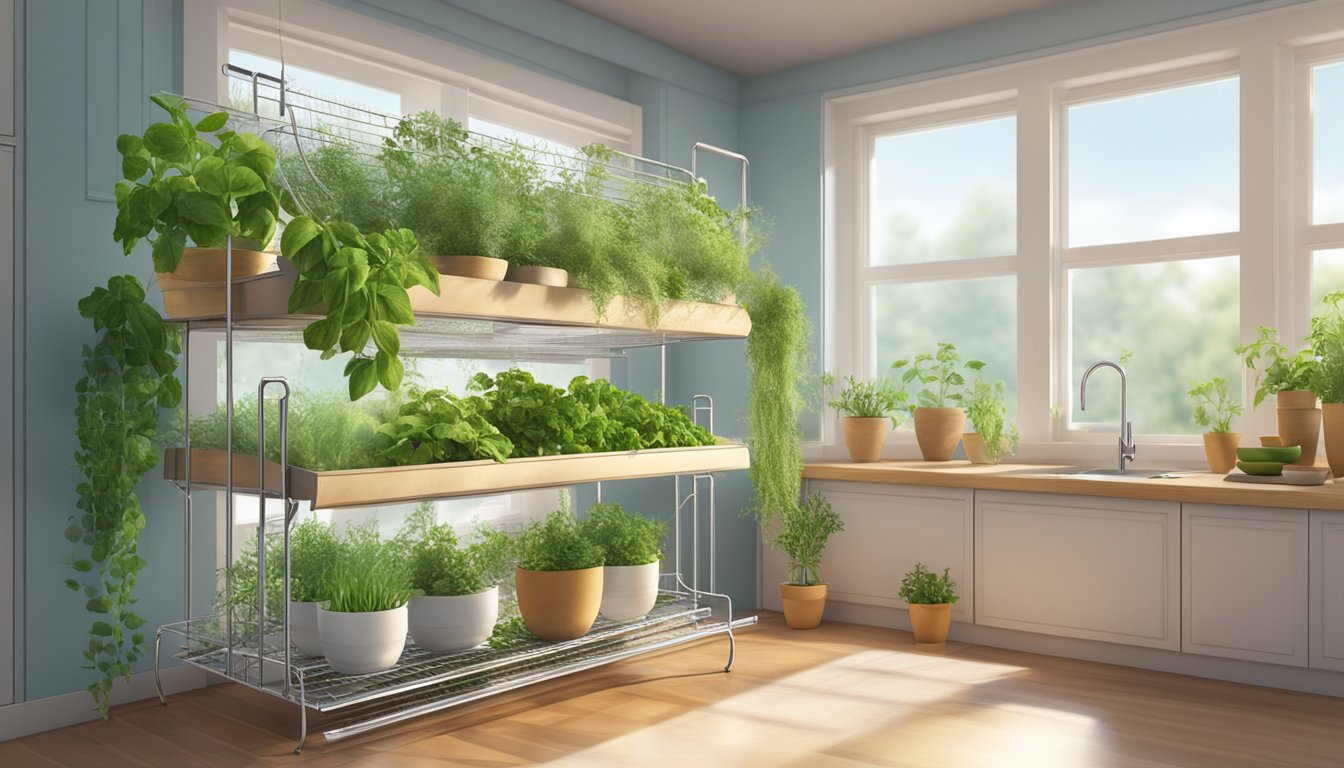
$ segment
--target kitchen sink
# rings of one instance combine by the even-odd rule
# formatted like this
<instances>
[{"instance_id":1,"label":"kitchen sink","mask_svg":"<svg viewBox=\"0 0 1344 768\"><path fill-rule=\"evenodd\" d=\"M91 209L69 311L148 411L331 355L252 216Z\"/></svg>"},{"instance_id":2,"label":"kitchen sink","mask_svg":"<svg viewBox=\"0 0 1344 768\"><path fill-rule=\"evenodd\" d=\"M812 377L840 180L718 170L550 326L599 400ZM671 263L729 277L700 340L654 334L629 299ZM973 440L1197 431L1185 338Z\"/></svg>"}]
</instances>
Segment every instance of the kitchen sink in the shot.
<instances>
[{"instance_id":1,"label":"kitchen sink","mask_svg":"<svg viewBox=\"0 0 1344 768\"><path fill-rule=\"evenodd\" d=\"M1112 478L1151 478L1155 479L1187 476L1199 473L1189 470L1142 469L1130 468L1122 470L1114 468L1066 468L1049 473L1058 476L1101 479Z\"/></svg>"}]
</instances>

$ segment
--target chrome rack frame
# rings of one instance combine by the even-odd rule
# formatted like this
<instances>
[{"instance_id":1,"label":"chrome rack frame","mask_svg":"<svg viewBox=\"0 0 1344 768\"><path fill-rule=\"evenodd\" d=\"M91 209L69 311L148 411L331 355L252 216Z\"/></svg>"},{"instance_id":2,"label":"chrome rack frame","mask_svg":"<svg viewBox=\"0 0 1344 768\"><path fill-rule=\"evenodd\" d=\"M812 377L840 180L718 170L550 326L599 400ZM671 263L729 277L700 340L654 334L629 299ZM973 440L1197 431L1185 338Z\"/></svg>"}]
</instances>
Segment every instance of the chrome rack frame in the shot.
<instances>
[{"instance_id":1,"label":"chrome rack frame","mask_svg":"<svg viewBox=\"0 0 1344 768\"><path fill-rule=\"evenodd\" d=\"M665 586L653 611L646 618L619 623L600 619L586 637L566 642L523 641L501 651L480 647L453 654L430 654L409 642L397 666L385 673L347 676L335 673L322 661L295 653L290 643L291 529L299 505L289 497L288 416L291 388L285 377L265 376L258 383L258 435L257 612L254 639L237 633L232 568L225 568L223 614L192 616L192 507L190 361L192 331L217 328L218 324L182 321L184 371L183 393L185 468L183 483L185 597L182 620L159 627L154 639L154 676L159 700L167 704L161 678L163 636L169 633L180 641L176 659L300 706L300 731L295 753L307 743L308 710L342 715L324 734L333 741L385 725L554 678L720 634L727 634L729 649L724 671L731 670L735 657L734 629L756 623L756 615L734 618L730 596L716 592L715 480L713 475L674 476L675 544L671 571L660 576ZM234 563L234 498L243 491L235 487L233 456L235 314L233 296L233 237L225 243L224 377L225 441L229 447L224 489L226 562ZM267 498L282 500L283 586L284 609L279 617L267 617ZM274 492L266 483L266 394L277 386L281 391L278 404L279 479ZM275 81L281 112L294 125L296 107L278 78L225 65L226 76L246 76L253 85L253 118L260 121L260 82ZM707 395L696 395L691 402L692 419L713 431L713 399ZM698 143L692 153L703 151L742 159L744 203L746 190L746 158ZM701 539L708 541L708 590L701 590ZM683 524L691 530L689 586L684 569ZM661 169L667 177L687 171L655 161L631 158ZM701 537L702 506L707 514L707 536ZM666 383L665 347L659 377ZM690 483L683 496L683 478Z\"/></svg>"}]
</instances>

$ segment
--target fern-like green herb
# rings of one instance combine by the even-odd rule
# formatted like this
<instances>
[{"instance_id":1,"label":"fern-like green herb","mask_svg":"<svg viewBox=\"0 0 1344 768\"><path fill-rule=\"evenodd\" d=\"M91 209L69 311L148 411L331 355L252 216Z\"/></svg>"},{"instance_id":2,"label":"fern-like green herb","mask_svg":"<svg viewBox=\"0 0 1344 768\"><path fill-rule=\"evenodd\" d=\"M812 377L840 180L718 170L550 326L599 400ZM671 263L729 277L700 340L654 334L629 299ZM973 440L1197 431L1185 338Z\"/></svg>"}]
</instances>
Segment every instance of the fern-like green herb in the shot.
<instances>
[{"instance_id":1,"label":"fern-like green herb","mask_svg":"<svg viewBox=\"0 0 1344 768\"><path fill-rule=\"evenodd\" d=\"M657 562L662 558L662 544L667 532L667 522L648 518L631 513L615 502L599 502L589 509L585 518L579 525L580 534L599 546L604 554L605 566L637 566Z\"/></svg>"},{"instance_id":2,"label":"fern-like green herb","mask_svg":"<svg viewBox=\"0 0 1344 768\"><path fill-rule=\"evenodd\" d=\"M552 512L543 520L535 521L521 532L514 543L519 568L534 571L554 571L577 570L604 566L604 554L601 547L584 536L581 532L569 506L568 494L563 494L561 508Z\"/></svg>"},{"instance_id":3,"label":"fern-like green herb","mask_svg":"<svg viewBox=\"0 0 1344 768\"><path fill-rule=\"evenodd\" d=\"M774 538L773 545L784 552L789 558L789 584L797 586L810 586L824 583L820 568L824 550L830 536L845 529L843 521L822 493L813 493L800 504L788 505L781 513L779 533Z\"/></svg>"},{"instance_id":4,"label":"fern-like green herb","mask_svg":"<svg viewBox=\"0 0 1344 768\"><path fill-rule=\"evenodd\" d=\"M1194 383L1187 393L1196 403L1193 415L1195 423L1213 433L1229 433L1231 429L1231 419L1242 414L1241 404L1230 396L1226 379L1222 377L1215 377L1206 381Z\"/></svg>"},{"instance_id":5,"label":"fern-like green herb","mask_svg":"<svg viewBox=\"0 0 1344 768\"><path fill-rule=\"evenodd\" d=\"M897 595L909 604L926 605L954 604L960 599L955 591L956 583L950 579L950 568L945 568L941 577L931 571L921 563L917 563L913 569L904 575Z\"/></svg>"},{"instance_id":6,"label":"fern-like green herb","mask_svg":"<svg viewBox=\"0 0 1344 768\"><path fill-rule=\"evenodd\" d=\"M1020 436L1015 425L1006 425L1005 384L1001 379L990 383L977 374L963 401L967 417L983 442L985 457L992 463L997 463L1004 456L1015 452Z\"/></svg>"}]
</instances>

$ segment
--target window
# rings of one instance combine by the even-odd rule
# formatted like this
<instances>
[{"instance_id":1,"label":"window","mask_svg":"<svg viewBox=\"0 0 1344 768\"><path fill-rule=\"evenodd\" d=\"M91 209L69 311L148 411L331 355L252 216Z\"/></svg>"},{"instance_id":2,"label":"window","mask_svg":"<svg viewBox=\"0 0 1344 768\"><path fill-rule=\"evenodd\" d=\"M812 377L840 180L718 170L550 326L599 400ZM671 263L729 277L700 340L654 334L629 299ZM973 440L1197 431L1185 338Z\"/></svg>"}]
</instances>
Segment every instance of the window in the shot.
<instances>
[{"instance_id":1,"label":"window","mask_svg":"<svg viewBox=\"0 0 1344 768\"><path fill-rule=\"evenodd\" d=\"M1014 387L1024 460L1112 462L1119 407L1119 377L1107 371L1089 380L1088 410L1082 411L1078 388L1085 368L1101 358L1123 362L1128 372L1130 418L1139 437L1140 459L1180 466L1204 461L1187 391L1194 380L1222 376L1243 404L1254 394L1234 349L1262 325L1274 326L1286 344L1301 345L1313 309L1327 292L1344 291L1344 21L1339 0L1261 11L1207 24L834 96L825 102L823 175L827 294L825 365L832 372L866 377L884 372L890 362L946 339ZM1244 435L1273 431L1273 406L1261 406L1233 422ZM829 412L827 442L812 455L843 456ZM890 456L918 455L897 436Z\"/></svg>"},{"instance_id":2,"label":"window","mask_svg":"<svg viewBox=\"0 0 1344 768\"><path fill-rule=\"evenodd\" d=\"M1130 375L1129 414L1136 433L1154 435L1194 434L1187 394L1191 382L1217 376L1238 383L1240 366L1233 352L1240 335L1238 256L1217 251L1237 248L1235 235L1239 227L1239 78L1222 79L1070 104L1064 110L1063 165L1067 168L1066 247L1062 251L1066 305L1068 430L1116 430L1119 420L1119 378L1109 374L1089 383L1091 408L1081 410L1080 379L1087 367L1099 359L1122 360Z\"/></svg>"},{"instance_id":3,"label":"window","mask_svg":"<svg viewBox=\"0 0 1344 768\"><path fill-rule=\"evenodd\" d=\"M1011 404L1016 390L1016 280L1013 263L1017 245L1016 174L1016 118L999 106L977 110L971 119L931 125L923 122L877 126L872 130L868 214L868 263L858 274L869 319L863 356L871 376L887 374L893 361L933 350L939 340L954 343L964 359L978 359L987 363L986 376L1007 382Z\"/></svg>"},{"instance_id":4,"label":"window","mask_svg":"<svg viewBox=\"0 0 1344 768\"><path fill-rule=\"evenodd\" d=\"M1313 312L1320 310L1325 294L1344 290L1344 46L1334 44L1319 49L1307 57L1305 69L1307 94L1304 100L1309 106L1309 161L1304 164L1307 178L1305 188L1310 204L1302 238L1309 261L1307 267L1310 278L1310 306Z\"/></svg>"}]
</instances>

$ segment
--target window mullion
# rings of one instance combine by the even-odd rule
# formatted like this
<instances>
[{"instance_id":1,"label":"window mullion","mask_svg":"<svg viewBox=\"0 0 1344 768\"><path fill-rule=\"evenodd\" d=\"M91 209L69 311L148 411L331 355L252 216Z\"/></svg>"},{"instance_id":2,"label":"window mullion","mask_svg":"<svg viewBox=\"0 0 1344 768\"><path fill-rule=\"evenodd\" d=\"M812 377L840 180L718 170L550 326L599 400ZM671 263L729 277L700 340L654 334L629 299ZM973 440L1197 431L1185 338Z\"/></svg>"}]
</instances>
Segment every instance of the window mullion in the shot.
<instances>
[{"instance_id":1,"label":"window mullion","mask_svg":"<svg viewBox=\"0 0 1344 768\"><path fill-rule=\"evenodd\" d=\"M1024 85L1019 91L1018 101L1017 218L1018 256L1017 263L1017 419L1022 439L1028 442L1045 442L1051 439L1050 413L1054 398L1054 357L1051 350L1059 346L1051 343L1055 304L1052 234L1052 178L1055 167L1051 142L1054 125L1051 85L1043 80Z\"/></svg>"}]
</instances>

